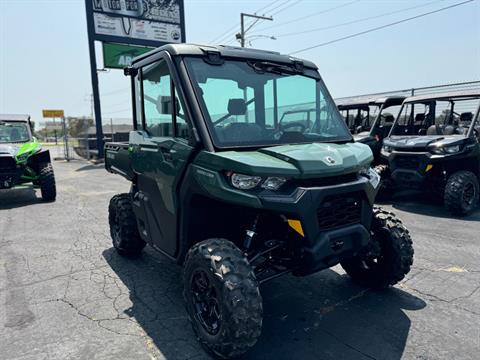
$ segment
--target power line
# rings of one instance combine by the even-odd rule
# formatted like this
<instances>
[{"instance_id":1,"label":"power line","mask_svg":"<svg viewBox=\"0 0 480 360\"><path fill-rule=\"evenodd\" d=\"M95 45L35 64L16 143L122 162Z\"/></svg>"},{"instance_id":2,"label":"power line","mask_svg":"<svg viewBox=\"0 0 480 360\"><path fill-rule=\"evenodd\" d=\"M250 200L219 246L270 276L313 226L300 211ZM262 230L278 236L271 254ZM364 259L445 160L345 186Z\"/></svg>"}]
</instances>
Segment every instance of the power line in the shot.
<instances>
[{"instance_id":1,"label":"power line","mask_svg":"<svg viewBox=\"0 0 480 360\"><path fill-rule=\"evenodd\" d=\"M449 9L463 5L475 1L473 0L469 0L459 3L444 7L436 10L421 14L394 22L360 32L326 42L322 43L302 49L289 53L291 55L327 45L337 42L355 37L382 29L402 23L429 15Z\"/></svg>"},{"instance_id":2,"label":"power line","mask_svg":"<svg viewBox=\"0 0 480 360\"><path fill-rule=\"evenodd\" d=\"M116 94L130 91L130 88L126 88L124 89L120 89L109 92L103 93L102 92L101 96L108 96Z\"/></svg>"},{"instance_id":3,"label":"power line","mask_svg":"<svg viewBox=\"0 0 480 360\"><path fill-rule=\"evenodd\" d=\"M446 0L436 0L427 3L411 7L401 9L376 15L363 18L341 23L328 26L311 29L303 31L294 32L275 35L277 37L284 37L297 35L314 32L331 29L339 27L353 24L387 16L407 11L419 8L428 6L434 3L445 1Z\"/></svg>"},{"instance_id":4,"label":"power line","mask_svg":"<svg viewBox=\"0 0 480 360\"><path fill-rule=\"evenodd\" d=\"M278 10L275 12L270 15L272 16L284 11L285 10L295 5L301 1L303 0L298 0L292 3L287 4L287 6ZM273 9L269 10L271 11L275 10ZM289 1L287 0L285 3L286 3Z\"/></svg>"},{"instance_id":5,"label":"power line","mask_svg":"<svg viewBox=\"0 0 480 360\"><path fill-rule=\"evenodd\" d=\"M130 108L126 108L128 109L124 109L115 111L105 112L101 112L104 114L102 115L112 114L124 112L128 111L132 111L131 110Z\"/></svg>"},{"instance_id":6,"label":"power line","mask_svg":"<svg viewBox=\"0 0 480 360\"><path fill-rule=\"evenodd\" d=\"M211 43L215 43L219 42L224 41L229 37L235 34L235 33L240 25L238 22L237 24L231 27L224 32L223 35L218 36L214 38L211 42ZM253 13L257 13L266 9L272 5L282 0L275 0L262 7ZM277 7L272 8L276 10ZM233 29L233 34L232 32Z\"/></svg>"},{"instance_id":7,"label":"power line","mask_svg":"<svg viewBox=\"0 0 480 360\"><path fill-rule=\"evenodd\" d=\"M314 13L297 18L281 23L280 23L273 25L260 29L258 31L262 31L281 26L289 24L303 20L317 15L333 11L340 8L348 6L360 1L361 0L355 0L349 2L319 11Z\"/></svg>"}]
</instances>

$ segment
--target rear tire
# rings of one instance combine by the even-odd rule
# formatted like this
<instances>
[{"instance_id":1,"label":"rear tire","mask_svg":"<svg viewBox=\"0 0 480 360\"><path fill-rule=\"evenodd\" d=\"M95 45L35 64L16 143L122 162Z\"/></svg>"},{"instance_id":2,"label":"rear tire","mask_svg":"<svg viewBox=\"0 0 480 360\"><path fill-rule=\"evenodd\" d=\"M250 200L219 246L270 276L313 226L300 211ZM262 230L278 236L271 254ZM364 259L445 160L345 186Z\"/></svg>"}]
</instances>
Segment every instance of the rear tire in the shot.
<instances>
[{"instance_id":1,"label":"rear tire","mask_svg":"<svg viewBox=\"0 0 480 360\"><path fill-rule=\"evenodd\" d=\"M402 280L409 271L413 263L413 258L414 252L411 238L408 231L403 225L401 221L392 213L384 210L379 207L374 207L374 216L372 220L371 233L373 243L373 247L377 247L377 256L354 257L341 262L342 267L353 280L362 285L372 288L381 289L395 284Z\"/></svg>"},{"instance_id":2,"label":"rear tire","mask_svg":"<svg viewBox=\"0 0 480 360\"><path fill-rule=\"evenodd\" d=\"M375 199L382 202L390 200L392 198L393 186L392 180L390 178L390 170L388 165L381 164L383 165L378 165L373 168L380 176L381 180L380 181L380 185Z\"/></svg>"},{"instance_id":3,"label":"rear tire","mask_svg":"<svg viewBox=\"0 0 480 360\"><path fill-rule=\"evenodd\" d=\"M224 239L208 239L193 246L189 251L185 260L184 275L184 298L193 329L199 341L206 350L221 358L227 358L238 357L250 349L256 342L261 333L263 309L259 286L251 266L239 248L229 241Z\"/></svg>"},{"instance_id":4,"label":"rear tire","mask_svg":"<svg viewBox=\"0 0 480 360\"><path fill-rule=\"evenodd\" d=\"M477 176L473 173L468 171L458 171L450 176L445 187L444 200L445 207L454 215L463 216L470 214L476 207L479 201L479 184Z\"/></svg>"},{"instance_id":5,"label":"rear tire","mask_svg":"<svg viewBox=\"0 0 480 360\"><path fill-rule=\"evenodd\" d=\"M121 256L133 257L138 256L144 248L146 244L140 236L138 229L134 212L133 211L131 194L126 193L116 195L110 200L109 209L109 217L110 233L112 238L113 246Z\"/></svg>"},{"instance_id":6,"label":"rear tire","mask_svg":"<svg viewBox=\"0 0 480 360\"><path fill-rule=\"evenodd\" d=\"M40 172L39 177L39 183L41 191L42 199L45 201L55 201L56 197L56 184L55 180L54 171L51 163L42 163L39 167Z\"/></svg>"}]
</instances>

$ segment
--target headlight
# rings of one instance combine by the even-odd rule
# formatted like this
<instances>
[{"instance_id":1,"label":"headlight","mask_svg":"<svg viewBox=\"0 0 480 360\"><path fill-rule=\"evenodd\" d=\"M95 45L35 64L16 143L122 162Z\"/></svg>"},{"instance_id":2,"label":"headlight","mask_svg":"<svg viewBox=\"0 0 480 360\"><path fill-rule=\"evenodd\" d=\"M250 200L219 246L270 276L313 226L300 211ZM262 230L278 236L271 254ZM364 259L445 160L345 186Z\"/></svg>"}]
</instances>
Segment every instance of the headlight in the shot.
<instances>
[{"instance_id":1,"label":"headlight","mask_svg":"<svg viewBox=\"0 0 480 360\"><path fill-rule=\"evenodd\" d=\"M391 153L393 149L391 146L386 145L385 144L382 148L383 151L389 153Z\"/></svg>"},{"instance_id":2,"label":"headlight","mask_svg":"<svg viewBox=\"0 0 480 360\"><path fill-rule=\"evenodd\" d=\"M435 154L441 155L448 154L452 154L456 153L460 151L460 145L453 145L451 146L435 146L430 148L430 151Z\"/></svg>"},{"instance_id":3,"label":"headlight","mask_svg":"<svg viewBox=\"0 0 480 360\"><path fill-rule=\"evenodd\" d=\"M359 175L367 178L371 184L373 188L377 188L380 182L381 178L379 174L373 169L369 167L367 168L365 168L359 171Z\"/></svg>"},{"instance_id":4,"label":"headlight","mask_svg":"<svg viewBox=\"0 0 480 360\"><path fill-rule=\"evenodd\" d=\"M453 153L459 152L460 150L460 146L458 145L454 145L452 146L448 146L444 148L446 153L452 154Z\"/></svg>"},{"instance_id":5,"label":"headlight","mask_svg":"<svg viewBox=\"0 0 480 360\"><path fill-rule=\"evenodd\" d=\"M243 190L247 190L255 188L262 180L262 178L258 176L253 176L241 174L233 173L230 178L231 184L236 188Z\"/></svg>"},{"instance_id":6,"label":"headlight","mask_svg":"<svg viewBox=\"0 0 480 360\"><path fill-rule=\"evenodd\" d=\"M27 160L30 154L28 152L17 156L16 158L18 162L23 162Z\"/></svg>"},{"instance_id":7,"label":"headlight","mask_svg":"<svg viewBox=\"0 0 480 360\"><path fill-rule=\"evenodd\" d=\"M277 190L286 182L286 178L282 177L272 176L274 177L269 177L265 180L261 186L263 188L269 190Z\"/></svg>"}]
</instances>

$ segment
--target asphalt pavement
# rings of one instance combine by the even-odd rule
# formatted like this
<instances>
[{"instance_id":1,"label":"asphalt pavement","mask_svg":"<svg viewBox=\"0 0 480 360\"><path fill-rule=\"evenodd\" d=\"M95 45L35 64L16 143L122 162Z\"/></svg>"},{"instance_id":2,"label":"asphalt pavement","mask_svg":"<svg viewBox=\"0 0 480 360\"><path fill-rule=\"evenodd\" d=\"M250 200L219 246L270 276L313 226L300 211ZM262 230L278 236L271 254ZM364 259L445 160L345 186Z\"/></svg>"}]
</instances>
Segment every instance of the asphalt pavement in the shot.
<instances>
[{"instance_id":1,"label":"asphalt pavement","mask_svg":"<svg viewBox=\"0 0 480 360\"><path fill-rule=\"evenodd\" d=\"M209 359L196 341L185 313L182 295L181 268L148 247L140 258L132 261L118 256L112 248L107 220L108 201L114 194L128 191L130 184L120 177L106 173L103 167L80 161L54 163L59 197L55 203L43 203L37 190L0 191L0 359L44 360L49 359ZM367 290L353 284L339 266L304 278L285 276L265 284L261 289L264 301L264 321L262 337L245 359L418 359L478 359L480 347L480 211L466 218L452 218L439 204L432 204L417 194L405 194L384 206L396 212L411 232L414 243L415 257L413 269L401 284L382 292Z\"/></svg>"}]
</instances>

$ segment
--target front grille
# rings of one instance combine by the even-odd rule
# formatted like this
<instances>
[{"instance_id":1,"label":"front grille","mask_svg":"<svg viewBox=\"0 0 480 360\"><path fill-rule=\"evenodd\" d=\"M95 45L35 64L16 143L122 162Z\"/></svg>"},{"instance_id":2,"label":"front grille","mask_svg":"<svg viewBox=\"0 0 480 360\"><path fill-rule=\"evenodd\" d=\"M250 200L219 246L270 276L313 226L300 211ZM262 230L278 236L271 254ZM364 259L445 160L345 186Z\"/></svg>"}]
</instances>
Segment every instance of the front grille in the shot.
<instances>
[{"instance_id":1,"label":"front grille","mask_svg":"<svg viewBox=\"0 0 480 360\"><path fill-rule=\"evenodd\" d=\"M13 157L7 156L2 156L4 157L0 157L0 172L14 172L16 169L16 163Z\"/></svg>"},{"instance_id":2,"label":"front grille","mask_svg":"<svg viewBox=\"0 0 480 360\"><path fill-rule=\"evenodd\" d=\"M312 187L318 187L335 185L357 181L358 177L357 173L346 174L337 176L321 178L307 179L301 179L297 180L296 185L299 187L311 188Z\"/></svg>"},{"instance_id":3,"label":"front grille","mask_svg":"<svg viewBox=\"0 0 480 360\"><path fill-rule=\"evenodd\" d=\"M412 156L397 156L394 161L394 166L396 167L394 168L415 170L419 168L419 161L416 157Z\"/></svg>"},{"instance_id":4,"label":"front grille","mask_svg":"<svg viewBox=\"0 0 480 360\"><path fill-rule=\"evenodd\" d=\"M320 230L327 230L342 226L350 225L360 223L361 221L362 193L348 193L346 194L326 196L317 210L317 216Z\"/></svg>"}]
</instances>

